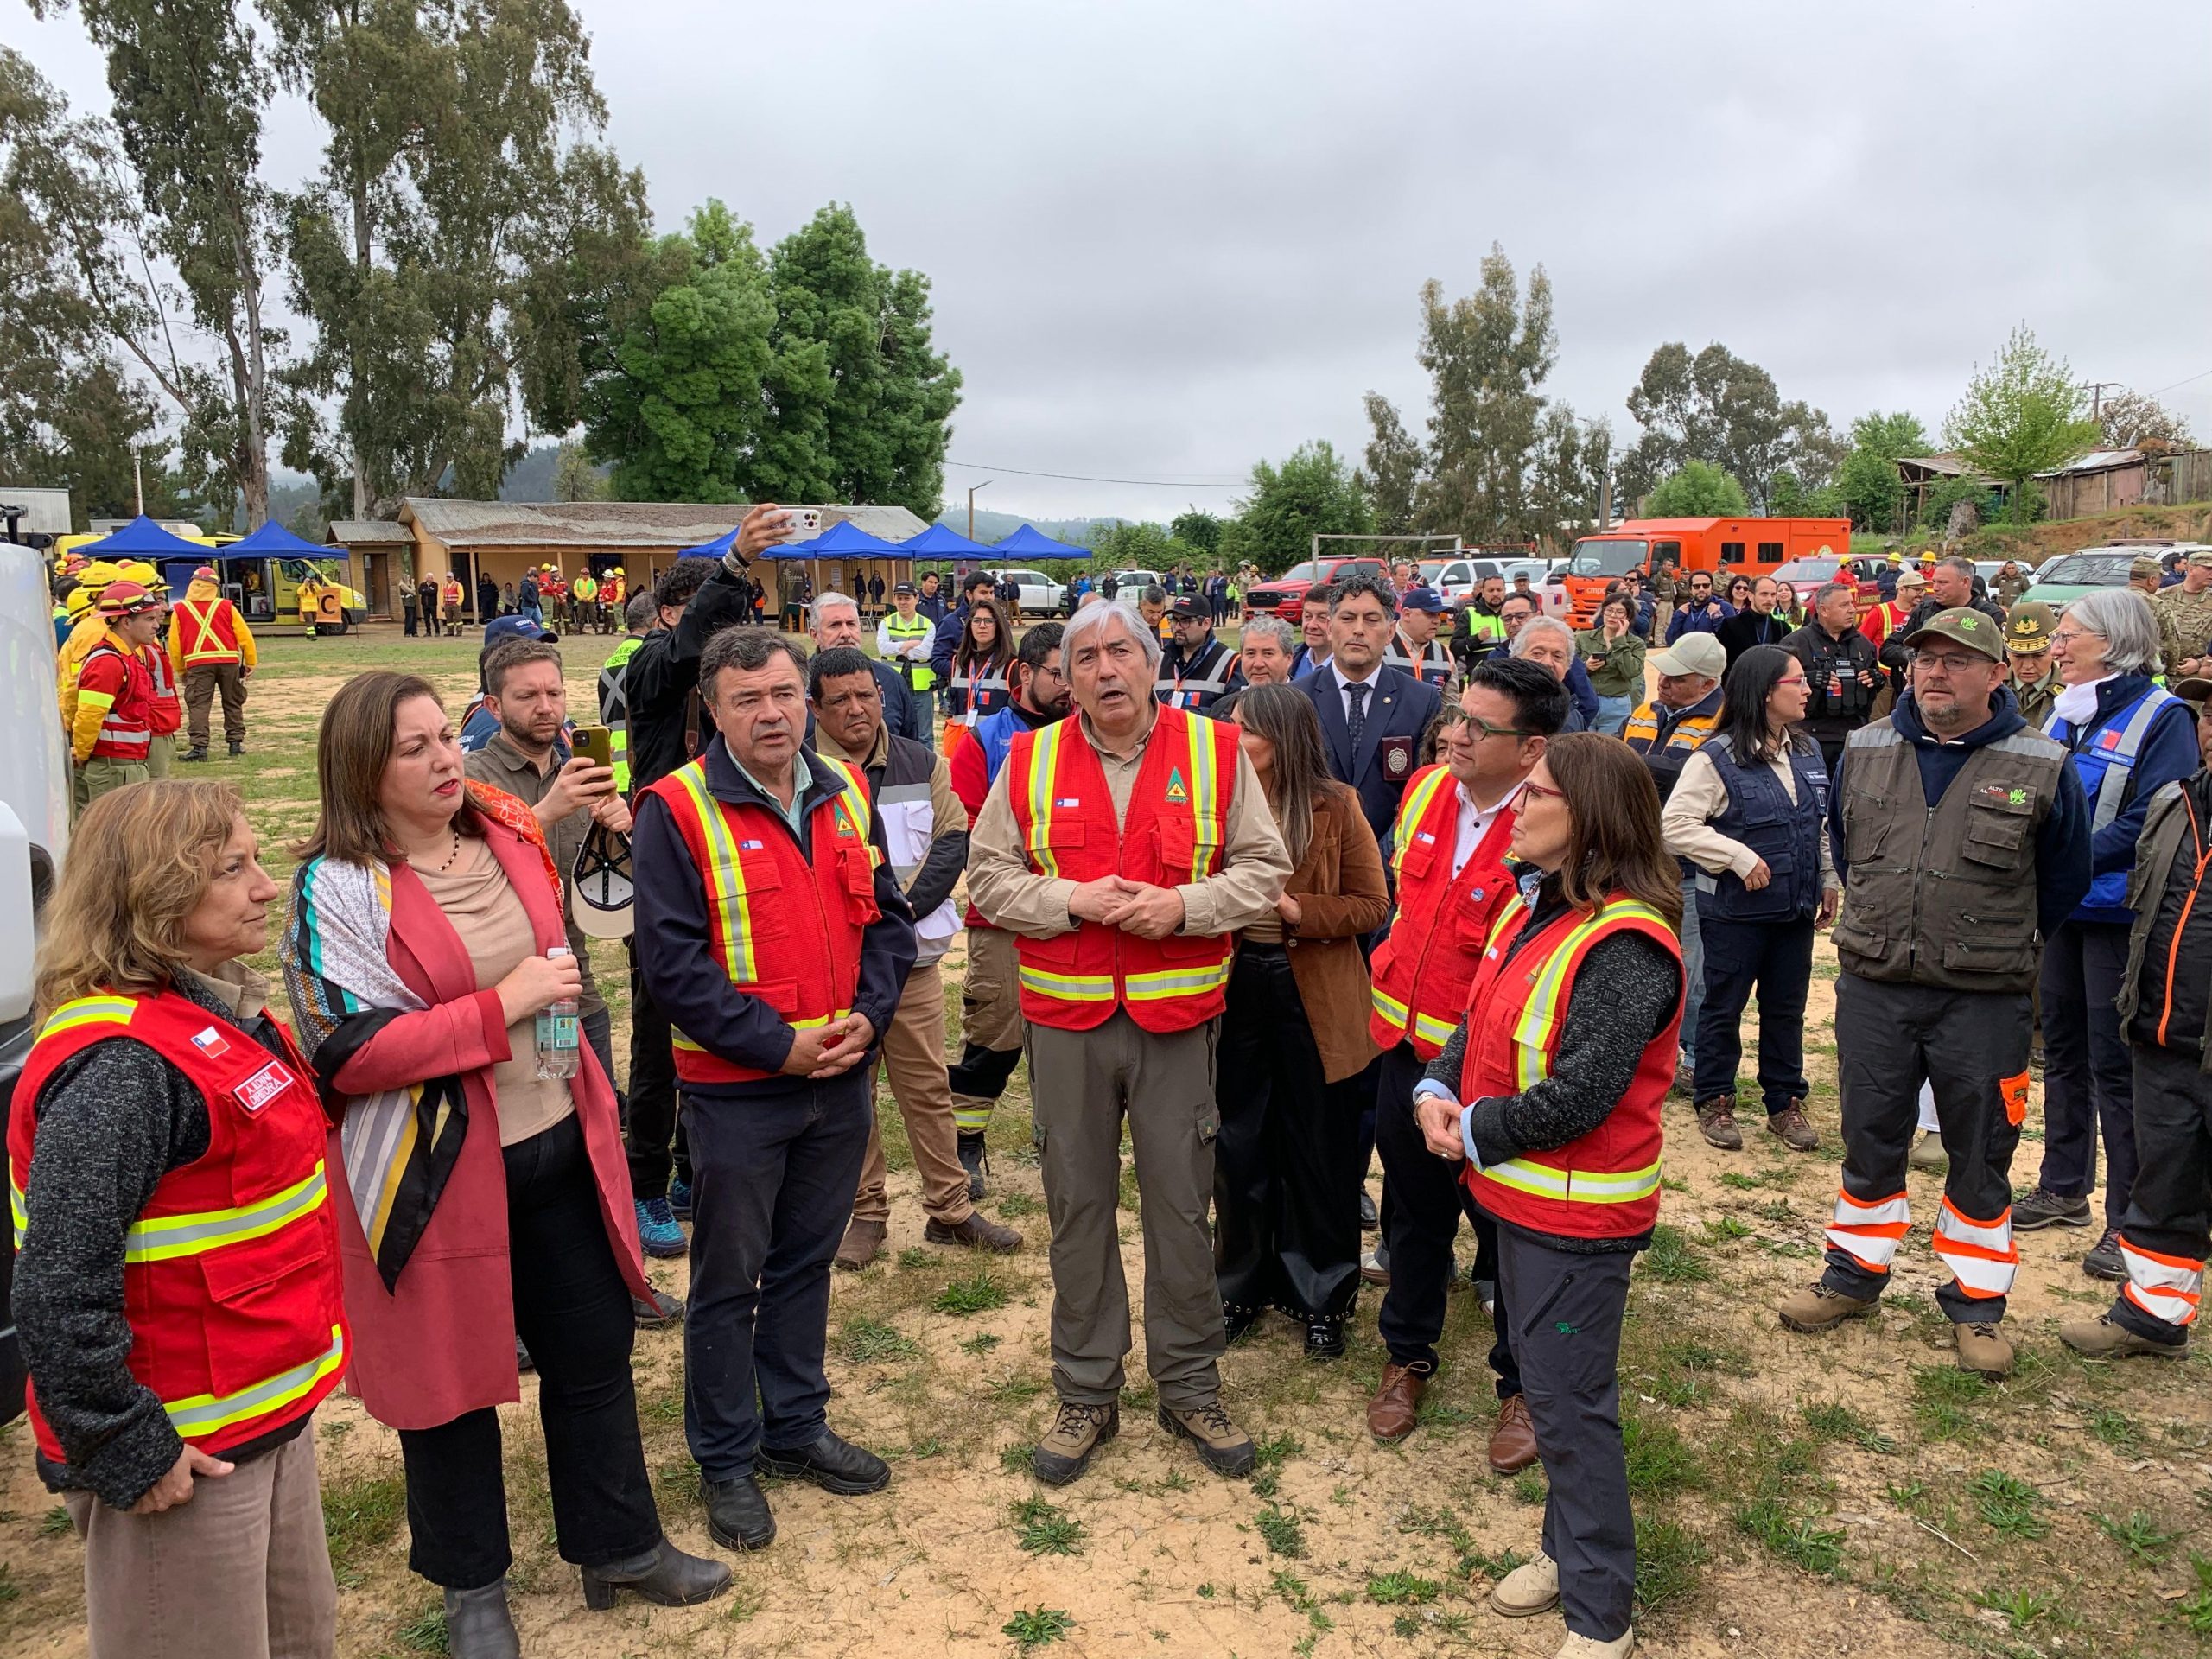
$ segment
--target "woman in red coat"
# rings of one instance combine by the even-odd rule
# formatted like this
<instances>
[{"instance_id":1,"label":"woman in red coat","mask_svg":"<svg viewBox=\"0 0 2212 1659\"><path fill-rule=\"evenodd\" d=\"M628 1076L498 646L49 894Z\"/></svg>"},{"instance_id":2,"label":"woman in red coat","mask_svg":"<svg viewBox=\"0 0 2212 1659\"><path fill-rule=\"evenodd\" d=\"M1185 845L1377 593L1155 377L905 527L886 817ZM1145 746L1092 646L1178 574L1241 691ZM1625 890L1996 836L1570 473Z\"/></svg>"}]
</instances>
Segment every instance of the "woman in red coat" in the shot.
<instances>
[{"instance_id":1,"label":"woman in red coat","mask_svg":"<svg viewBox=\"0 0 2212 1659\"><path fill-rule=\"evenodd\" d=\"M302 852L283 953L294 1007L334 1125L330 1147L346 1309L357 1338L347 1382L372 1415L401 1432L415 1571L444 1587L451 1651L461 1659L518 1652L504 1582L510 1559L496 1406L520 1397L514 1339L518 1332L536 1362L558 1549L582 1568L587 1603L610 1607L620 1588L667 1605L701 1601L728 1586L728 1567L678 1552L663 1535L644 1462L631 1370L632 1295L647 1296L612 1085L588 1044L573 1048L573 1076L545 1076L536 1049L539 1014L579 990L577 965L566 955L558 878L529 809L498 791L467 783L452 724L427 681L380 670L348 681L325 710L319 740L321 818Z\"/></svg>"}]
</instances>

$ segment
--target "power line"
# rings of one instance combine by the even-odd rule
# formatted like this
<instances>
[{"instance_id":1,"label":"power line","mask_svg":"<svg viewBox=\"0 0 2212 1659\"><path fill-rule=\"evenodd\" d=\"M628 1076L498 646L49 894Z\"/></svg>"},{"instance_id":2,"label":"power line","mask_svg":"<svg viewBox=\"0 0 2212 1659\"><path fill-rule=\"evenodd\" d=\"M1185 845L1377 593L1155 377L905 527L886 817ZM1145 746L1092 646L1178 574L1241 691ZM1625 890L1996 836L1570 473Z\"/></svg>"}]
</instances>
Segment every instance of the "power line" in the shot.
<instances>
[{"instance_id":1,"label":"power line","mask_svg":"<svg viewBox=\"0 0 2212 1659\"><path fill-rule=\"evenodd\" d=\"M1002 467L948 459L946 465L972 469L1066 480L1171 488L1187 488L1241 490L1249 487L1249 480L1224 481L1193 479L1132 479L1077 474Z\"/></svg>"},{"instance_id":2,"label":"power line","mask_svg":"<svg viewBox=\"0 0 2212 1659\"><path fill-rule=\"evenodd\" d=\"M2209 369L2158 389L2147 396L2155 397L2165 391L2212 375L2212 369Z\"/></svg>"}]
</instances>

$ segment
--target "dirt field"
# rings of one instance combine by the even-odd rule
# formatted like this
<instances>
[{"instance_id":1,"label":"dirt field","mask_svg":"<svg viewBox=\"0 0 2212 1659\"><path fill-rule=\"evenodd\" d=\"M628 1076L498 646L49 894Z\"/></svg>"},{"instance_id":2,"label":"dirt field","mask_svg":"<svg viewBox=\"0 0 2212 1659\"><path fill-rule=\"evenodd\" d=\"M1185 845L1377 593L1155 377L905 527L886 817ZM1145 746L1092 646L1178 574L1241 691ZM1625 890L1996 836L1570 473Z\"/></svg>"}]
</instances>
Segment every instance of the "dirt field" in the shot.
<instances>
[{"instance_id":1,"label":"dirt field","mask_svg":"<svg viewBox=\"0 0 2212 1659\"><path fill-rule=\"evenodd\" d=\"M780 1535L768 1553L737 1560L737 1592L701 1609L589 1614L553 1543L532 1394L506 1414L517 1603L527 1652L550 1659L626 1656L1313 1656L1551 1655L1561 1637L1555 1618L1509 1624L1486 1611L1487 1587L1535 1544L1543 1477L1492 1477L1482 1458L1492 1414L1485 1317L1462 1287L1420 1431L1398 1447L1375 1445L1362 1409L1383 1362L1366 1292L1344 1362L1304 1362L1294 1329L1272 1318L1224 1360L1228 1405L1262 1442L1262 1466L1252 1481L1220 1481L1154 1425L1139 1332L1119 1438L1072 1488L1043 1489L1026 1474L1027 1450L1050 1415L1043 1205L1020 1080L993 1126L991 1211L1029 1235L1022 1253L986 1263L921 1242L922 1219L895 1110L881 1097L894 1180L891 1255L861 1275L837 1275L831 1318L832 1425L893 1460L890 1490L861 1500L772 1484ZM2017 1376L1993 1388L1953 1369L1926 1238L1939 1178L1912 1174L1916 1222L1884 1313L1823 1339L1783 1332L1771 1306L1815 1271L1838 1149L1795 1156L1763 1135L1741 1154L1713 1153L1673 1103L1662 1232L1637 1268L1622 1371L1639 1526L1642 1652L1660 1656L2181 1656L2212 1652L2212 1405L2206 1363L2086 1364L2057 1344L2053 1327L2106 1301L2078 1265L2093 1234L2025 1235L2011 1326L2024 1351ZM444 1650L435 1591L410 1574L396 1440L341 1396L318 1414L327 1513L340 1586L340 1652L397 1658ZM312 820L314 721L327 693L359 667L422 663L450 690L471 683L472 650L378 639L273 643L255 686L249 755L207 769L240 782L271 845ZM35 1479L22 1423L0 1433L0 1654L82 1654L81 1555L59 1506ZM641 1333L636 1356L647 1453L671 1534L691 1549L710 1550L682 1432L679 1337ZM1815 997L1813 1118L1832 1131L1834 1058L1827 1031L1834 963L1824 944ZM1125 1265L1135 1294L1143 1274L1133 1180L1123 1181ZM605 640L571 652L572 709L583 709ZM2015 1178L2031 1183L2040 1151L2038 1091ZM682 1263L652 1269L680 1294ZM600 964L613 994L618 952Z\"/></svg>"}]
</instances>

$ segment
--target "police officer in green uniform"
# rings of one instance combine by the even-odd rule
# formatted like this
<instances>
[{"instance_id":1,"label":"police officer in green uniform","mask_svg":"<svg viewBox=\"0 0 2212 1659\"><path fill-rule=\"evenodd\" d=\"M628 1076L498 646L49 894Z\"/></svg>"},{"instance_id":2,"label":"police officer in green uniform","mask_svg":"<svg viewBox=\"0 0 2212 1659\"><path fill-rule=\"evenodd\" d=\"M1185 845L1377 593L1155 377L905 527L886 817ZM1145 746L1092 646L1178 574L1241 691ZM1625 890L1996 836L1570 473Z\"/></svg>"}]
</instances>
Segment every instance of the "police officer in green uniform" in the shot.
<instances>
[{"instance_id":1,"label":"police officer in green uniform","mask_svg":"<svg viewBox=\"0 0 2212 1659\"><path fill-rule=\"evenodd\" d=\"M2051 639L2057 625L2056 612L2041 601L2014 604L2007 612L2005 644L2012 677L2012 687L2021 715L2030 728L2040 731L2050 718L2055 699L2063 686L2051 660Z\"/></svg>"}]
</instances>

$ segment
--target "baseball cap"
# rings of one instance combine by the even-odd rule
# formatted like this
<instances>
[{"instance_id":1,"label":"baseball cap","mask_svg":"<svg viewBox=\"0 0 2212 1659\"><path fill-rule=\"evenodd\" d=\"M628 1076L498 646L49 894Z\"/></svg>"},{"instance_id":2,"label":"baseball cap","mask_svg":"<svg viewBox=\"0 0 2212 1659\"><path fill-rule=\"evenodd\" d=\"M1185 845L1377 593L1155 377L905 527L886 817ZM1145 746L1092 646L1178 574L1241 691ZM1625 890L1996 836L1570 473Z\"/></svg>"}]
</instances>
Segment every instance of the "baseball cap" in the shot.
<instances>
[{"instance_id":1,"label":"baseball cap","mask_svg":"<svg viewBox=\"0 0 2212 1659\"><path fill-rule=\"evenodd\" d=\"M547 643L557 643L560 635L553 630L533 623L526 617L517 615L496 617L485 626L484 644L486 648L512 639L519 639Z\"/></svg>"},{"instance_id":2,"label":"baseball cap","mask_svg":"<svg viewBox=\"0 0 2212 1659\"><path fill-rule=\"evenodd\" d=\"M1896 584L1898 589L1924 587L1926 579L1916 569L1906 569L1900 573Z\"/></svg>"},{"instance_id":3,"label":"baseball cap","mask_svg":"<svg viewBox=\"0 0 2212 1659\"><path fill-rule=\"evenodd\" d=\"M1919 650L1923 641L1940 639L1964 645L1995 662L2002 659L2005 645L1997 624L1970 607L1960 607L1941 611L1903 641L1908 649Z\"/></svg>"},{"instance_id":4,"label":"baseball cap","mask_svg":"<svg viewBox=\"0 0 2212 1659\"><path fill-rule=\"evenodd\" d=\"M2050 605L2037 601L2015 604L2007 613L2004 644L2010 650L2018 652L2037 652L2049 649L2056 624L2056 613Z\"/></svg>"},{"instance_id":5,"label":"baseball cap","mask_svg":"<svg viewBox=\"0 0 2212 1659\"><path fill-rule=\"evenodd\" d=\"M1211 607L1203 598L1185 595L1176 598L1170 607L1170 613L1176 620L1210 620L1211 616Z\"/></svg>"},{"instance_id":6,"label":"baseball cap","mask_svg":"<svg viewBox=\"0 0 2212 1659\"><path fill-rule=\"evenodd\" d=\"M1724 676L1727 664L1726 650L1712 633L1701 632L1685 632L1673 645L1652 654L1649 660L1662 676L1674 677L1693 675L1715 678Z\"/></svg>"},{"instance_id":7,"label":"baseball cap","mask_svg":"<svg viewBox=\"0 0 2212 1659\"><path fill-rule=\"evenodd\" d=\"M1445 607L1440 595L1433 588L1424 585L1408 587L1399 597L1400 610L1417 610L1430 613L1441 613Z\"/></svg>"},{"instance_id":8,"label":"baseball cap","mask_svg":"<svg viewBox=\"0 0 2212 1659\"><path fill-rule=\"evenodd\" d=\"M902 581L895 584L893 592L894 597L918 596L918 588L913 582Z\"/></svg>"},{"instance_id":9,"label":"baseball cap","mask_svg":"<svg viewBox=\"0 0 2212 1659\"><path fill-rule=\"evenodd\" d=\"M2202 567L2212 567L2212 547L2199 547L2190 551L2186 561L2189 564Z\"/></svg>"},{"instance_id":10,"label":"baseball cap","mask_svg":"<svg viewBox=\"0 0 2212 1659\"><path fill-rule=\"evenodd\" d=\"M2212 696L2212 678L2202 677L2189 677L2171 681L2166 688L2171 693L2186 702L2198 705L2200 715L2209 696Z\"/></svg>"},{"instance_id":11,"label":"baseball cap","mask_svg":"<svg viewBox=\"0 0 2212 1659\"><path fill-rule=\"evenodd\" d=\"M2138 556L2131 561L2129 568L2129 576L2131 580L2146 576L2155 577L2164 575L2163 567L2156 558L2146 556Z\"/></svg>"},{"instance_id":12,"label":"baseball cap","mask_svg":"<svg viewBox=\"0 0 2212 1659\"><path fill-rule=\"evenodd\" d=\"M102 614L112 617L127 616L161 607L162 601L137 582L119 579L108 584L97 602Z\"/></svg>"}]
</instances>

